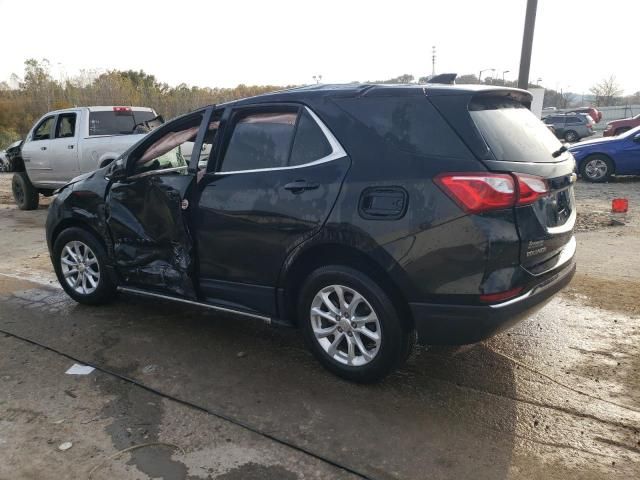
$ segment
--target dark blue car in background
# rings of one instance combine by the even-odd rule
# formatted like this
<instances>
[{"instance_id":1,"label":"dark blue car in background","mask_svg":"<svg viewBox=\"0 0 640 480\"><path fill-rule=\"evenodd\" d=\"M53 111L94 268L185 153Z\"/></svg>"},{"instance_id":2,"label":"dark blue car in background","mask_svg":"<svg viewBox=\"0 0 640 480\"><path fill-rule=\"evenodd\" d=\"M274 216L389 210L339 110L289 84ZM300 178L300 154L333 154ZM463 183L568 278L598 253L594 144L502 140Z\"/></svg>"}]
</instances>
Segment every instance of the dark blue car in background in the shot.
<instances>
[{"instance_id":1,"label":"dark blue car in background","mask_svg":"<svg viewBox=\"0 0 640 480\"><path fill-rule=\"evenodd\" d=\"M593 182L606 182L612 174L623 175L640 175L640 127L637 127L618 136L601 138L580 142L571 146L569 150L575 157L579 173L586 180Z\"/></svg>"}]
</instances>

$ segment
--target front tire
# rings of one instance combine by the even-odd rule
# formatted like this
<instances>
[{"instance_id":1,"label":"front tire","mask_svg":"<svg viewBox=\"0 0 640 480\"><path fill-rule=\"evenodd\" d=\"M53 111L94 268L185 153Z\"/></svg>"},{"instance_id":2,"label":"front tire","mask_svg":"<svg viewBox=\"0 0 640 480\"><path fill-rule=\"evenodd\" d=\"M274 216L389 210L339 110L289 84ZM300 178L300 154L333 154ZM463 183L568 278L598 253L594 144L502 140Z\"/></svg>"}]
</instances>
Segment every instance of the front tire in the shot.
<instances>
[{"instance_id":1,"label":"front tire","mask_svg":"<svg viewBox=\"0 0 640 480\"><path fill-rule=\"evenodd\" d=\"M614 167L612 161L608 157L601 155L593 155L586 158L580 165L580 173L583 179L595 183L600 183L607 182L613 173Z\"/></svg>"},{"instance_id":2,"label":"front tire","mask_svg":"<svg viewBox=\"0 0 640 480\"><path fill-rule=\"evenodd\" d=\"M55 241L53 251L52 260L57 277L62 287L69 296L79 303L90 305L97 305L105 303L113 299L116 293L116 283L111 277L106 267L108 258L105 249L95 236L83 229L74 227L62 231Z\"/></svg>"},{"instance_id":3,"label":"front tire","mask_svg":"<svg viewBox=\"0 0 640 480\"><path fill-rule=\"evenodd\" d=\"M335 265L320 268L311 273L302 287L298 307L299 323L310 350L323 366L340 377L359 383L377 382L399 367L410 356L412 330L403 323L393 302L380 286L363 273L348 267Z\"/></svg>"},{"instance_id":4,"label":"front tire","mask_svg":"<svg viewBox=\"0 0 640 480\"><path fill-rule=\"evenodd\" d=\"M13 175L12 182L12 192L16 203L19 209L24 210L33 210L38 208L39 200L38 192L31 183L26 173L27 172L18 172Z\"/></svg>"}]
</instances>

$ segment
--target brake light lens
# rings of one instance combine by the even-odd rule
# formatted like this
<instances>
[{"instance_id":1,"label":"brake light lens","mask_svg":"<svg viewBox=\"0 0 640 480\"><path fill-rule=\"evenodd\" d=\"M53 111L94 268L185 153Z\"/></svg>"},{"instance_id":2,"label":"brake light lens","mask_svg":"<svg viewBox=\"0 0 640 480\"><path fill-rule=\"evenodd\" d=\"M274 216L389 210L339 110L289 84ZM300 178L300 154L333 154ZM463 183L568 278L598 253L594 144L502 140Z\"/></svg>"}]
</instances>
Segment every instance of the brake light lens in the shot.
<instances>
[{"instance_id":1,"label":"brake light lens","mask_svg":"<svg viewBox=\"0 0 640 480\"><path fill-rule=\"evenodd\" d=\"M435 183L463 209L468 213L476 214L488 211L509 208L514 206L531 204L548 193L548 184L543 178L524 174L509 174L473 173L449 173L441 174L434 178Z\"/></svg>"},{"instance_id":2,"label":"brake light lens","mask_svg":"<svg viewBox=\"0 0 640 480\"><path fill-rule=\"evenodd\" d=\"M489 294L484 294L480 295L480 301L487 303L495 303L507 300L515 297L523 291L523 287L518 287L507 291Z\"/></svg>"},{"instance_id":3,"label":"brake light lens","mask_svg":"<svg viewBox=\"0 0 640 480\"><path fill-rule=\"evenodd\" d=\"M533 203L550 192L549 191L547 182L544 178L523 174L515 174L515 177L518 183L518 198L517 205L527 205Z\"/></svg>"},{"instance_id":4,"label":"brake light lens","mask_svg":"<svg viewBox=\"0 0 640 480\"><path fill-rule=\"evenodd\" d=\"M515 186L513 178L510 174L460 173L456 174L442 174L433 179L442 189L468 213L479 213L485 211L512 207L515 202Z\"/></svg>"},{"instance_id":5,"label":"brake light lens","mask_svg":"<svg viewBox=\"0 0 640 480\"><path fill-rule=\"evenodd\" d=\"M113 109L114 112L130 112L132 111L131 107L121 106L114 106Z\"/></svg>"}]
</instances>

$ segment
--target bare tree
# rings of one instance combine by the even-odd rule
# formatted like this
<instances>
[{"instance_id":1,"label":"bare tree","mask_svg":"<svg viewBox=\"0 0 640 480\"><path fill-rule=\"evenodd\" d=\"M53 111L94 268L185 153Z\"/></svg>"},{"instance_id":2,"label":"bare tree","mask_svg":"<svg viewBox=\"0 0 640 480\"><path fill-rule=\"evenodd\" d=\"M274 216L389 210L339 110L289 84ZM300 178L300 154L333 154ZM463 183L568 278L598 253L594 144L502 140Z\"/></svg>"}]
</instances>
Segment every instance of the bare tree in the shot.
<instances>
[{"instance_id":1,"label":"bare tree","mask_svg":"<svg viewBox=\"0 0 640 480\"><path fill-rule=\"evenodd\" d=\"M590 92L595 95L596 99L595 102L597 106L610 106L615 104L617 98L622 94L622 90L616 79L615 75L611 75L609 78L605 78L597 84L590 88Z\"/></svg>"}]
</instances>

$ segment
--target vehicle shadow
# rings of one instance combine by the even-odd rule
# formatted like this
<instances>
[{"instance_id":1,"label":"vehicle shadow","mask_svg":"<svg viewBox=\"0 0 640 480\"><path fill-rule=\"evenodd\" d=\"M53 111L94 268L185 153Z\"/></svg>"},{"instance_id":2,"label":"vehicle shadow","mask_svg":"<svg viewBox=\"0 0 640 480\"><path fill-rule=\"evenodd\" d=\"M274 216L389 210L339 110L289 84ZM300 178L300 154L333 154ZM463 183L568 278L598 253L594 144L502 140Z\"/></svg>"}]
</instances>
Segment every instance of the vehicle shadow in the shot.
<instances>
[{"instance_id":1,"label":"vehicle shadow","mask_svg":"<svg viewBox=\"0 0 640 480\"><path fill-rule=\"evenodd\" d=\"M66 301L57 315L29 308L29 320L10 325L12 331L125 375L155 389L240 421L377 479L406 478L506 478L511 464L517 418L515 402L515 382L511 364L482 344L459 350L442 348L420 349L405 368L376 385L359 385L344 381L325 371L307 351L297 330L272 328L264 324L169 303L122 295L115 303L101 308L82 307Z\"/></svg>"}]
</instances>

